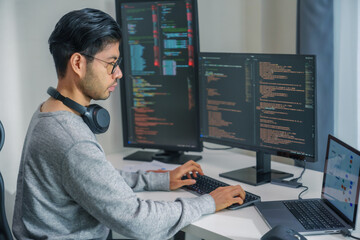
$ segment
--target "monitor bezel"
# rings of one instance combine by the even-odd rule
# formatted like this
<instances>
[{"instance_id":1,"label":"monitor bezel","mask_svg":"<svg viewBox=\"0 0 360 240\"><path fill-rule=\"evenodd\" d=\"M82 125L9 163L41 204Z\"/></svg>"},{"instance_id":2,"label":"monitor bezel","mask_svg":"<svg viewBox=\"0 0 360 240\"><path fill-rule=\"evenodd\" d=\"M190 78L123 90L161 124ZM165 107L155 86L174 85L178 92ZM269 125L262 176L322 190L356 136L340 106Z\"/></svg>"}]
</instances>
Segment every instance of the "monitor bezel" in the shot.
<instances>
[{"instance_id":1,"label":"monitor bezel","mask_svg":"<svg viewBox=\"0 0 360 240\"><path fill-rule=\"evenodd\" d=\"M318 129L317 126L317 73L316 69L317 61L316 55L312 54L290 54L268 53L245 53L223 52L199 52L199 58L203 56L203 54L215 54L220 54L243 55L251 55L258 56L269 55L292 56L308 56L314 58L314 75L315 79L314 84L314 118L315 128L314 135L315 133L314 144L314 155L307 155L295 153L290 151L278 150L270 148L239 143L239 142L229 140L206 136L203 133L203 128L201 128L201 137L203 142L207 142L221 145L243 149L257 152L261 152L272 155L277 156L293 159L294 160L312 162L316 162L317 160ZM201 91L202 87L202 82L200 78L200 71L199 73L199 85L200 91L199 96L201 101L204 99L203 92ZM200 121L202 124L204 122L203 117L202 110L200 109ZM203 102L200 102L200 108L203 106Z\"/></svg>"},{"instance_id":2,"label":"monitor bezel","mask_svg":"<svg viewBox=\"0 0 360 240\"><path fill-rule=\"evenodd\" d=\"M190 1L192 6L193 12L192 21L193 19L194 53L194 75L195 85L194 87L196 95L195 97L196 117L197 117L196 130L198 134L198 137L196 142L196 146L181 146L158 144L133 143L129 143L129 134L128 127L129 123L127 113L127 106L126 86L125 77L126 73L124 70L124 61L122 61L121 68L123 72L123 78L120 79L120 95L121 107L123 138L123 143L124 147L138 148L145 149L155 149L169 151L188 151L201 152L203 149L203 143L200 138L200 107L199 90L198 67L199 38L198 9L197 0L130 0L115 0L116 8L116 20L122 30L121 17L121 5L127 3L134 3L165 2L181 2ZM124 47L123 41L121 41L120 46L120 53L123 53Z\"/></svg>"}]
</instances>

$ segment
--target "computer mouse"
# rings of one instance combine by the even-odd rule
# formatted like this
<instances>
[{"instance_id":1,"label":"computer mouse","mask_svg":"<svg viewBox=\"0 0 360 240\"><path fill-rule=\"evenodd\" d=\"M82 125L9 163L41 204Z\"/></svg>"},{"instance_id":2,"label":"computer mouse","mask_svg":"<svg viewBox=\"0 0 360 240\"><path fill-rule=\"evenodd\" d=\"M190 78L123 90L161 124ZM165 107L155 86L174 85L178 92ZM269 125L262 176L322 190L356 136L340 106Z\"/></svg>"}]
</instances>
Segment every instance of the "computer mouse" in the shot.
<instances>
[{"instance_id":1,"label":"computer mouse","mask_svg":"<svg viewBox=\"0 0 360 240\"><path fill-rule=\"evenodd\" d=\"M294 230L282 225L277 225L265 234L262 236L261 240L306 240L306 238L305 237Z\"/></svg>"}]
</instances>

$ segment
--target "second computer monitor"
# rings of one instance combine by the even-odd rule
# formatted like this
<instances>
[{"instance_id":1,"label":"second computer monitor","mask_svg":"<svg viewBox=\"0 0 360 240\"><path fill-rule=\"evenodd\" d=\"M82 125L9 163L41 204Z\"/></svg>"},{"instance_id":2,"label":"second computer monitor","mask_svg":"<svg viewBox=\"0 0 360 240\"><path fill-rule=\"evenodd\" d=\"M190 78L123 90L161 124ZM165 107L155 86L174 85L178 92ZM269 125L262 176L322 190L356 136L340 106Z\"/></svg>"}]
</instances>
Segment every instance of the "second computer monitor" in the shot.
<instances>
[{"instance_id":1,"label":"second computer monitor","mask_svg":"<svg viewBox=\"0 0 360 240\"><path fill-rule=\"evenodd\" d=\"M202 130L202 136L205 141L256 151L257 155L257 164L256 168L243 169L224 174L222 176L256 185L270 181L270 155L278 155L300 160L315 161L316 126L315 115L315 55L261 54L215 53L200 53L199 58L200 100ZM292 175L273 171L272 178L285 178Z\"/></svg>"}]
</instances>

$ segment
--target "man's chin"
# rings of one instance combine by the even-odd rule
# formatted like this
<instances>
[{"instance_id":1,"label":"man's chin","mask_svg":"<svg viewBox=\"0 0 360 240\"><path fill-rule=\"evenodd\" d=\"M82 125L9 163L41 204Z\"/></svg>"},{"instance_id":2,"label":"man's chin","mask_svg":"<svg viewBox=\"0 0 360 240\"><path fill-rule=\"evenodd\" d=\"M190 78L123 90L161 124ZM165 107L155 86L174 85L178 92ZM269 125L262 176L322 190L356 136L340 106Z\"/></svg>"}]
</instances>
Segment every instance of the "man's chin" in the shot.
<instances>
[{"instance_id":1,"label":"man's chin","mask_svg":"<svg viewBox=\"0 0 360 240\"><path fill-rule=\"evenodd\" d=\"M104 94L104 96L100 96L93 98L93 100L97 100L95 101L100 100L106 100L110 97L111 93L112 92L108 92L106 93L107 95Z\"/></svg>"}]
</instances>

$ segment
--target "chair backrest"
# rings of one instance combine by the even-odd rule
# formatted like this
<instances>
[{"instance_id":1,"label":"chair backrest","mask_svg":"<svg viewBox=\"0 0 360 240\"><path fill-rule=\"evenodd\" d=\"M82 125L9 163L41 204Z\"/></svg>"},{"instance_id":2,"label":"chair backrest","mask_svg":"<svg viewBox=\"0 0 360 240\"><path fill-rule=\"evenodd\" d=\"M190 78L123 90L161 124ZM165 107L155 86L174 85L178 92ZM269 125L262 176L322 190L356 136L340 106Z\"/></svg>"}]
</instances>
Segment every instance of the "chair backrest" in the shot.
<instances>
[{"instance_id":1,"label":"chair backrest","mask_svg":"<svg viewBox=\"0 0 360 240\"><path fill-rule=\"evenodd\" d=\"M0 240L13 240L12 234L7 221L5 209L5 189L4 182L0 171Z\"/></svg>"}]
</instances>

